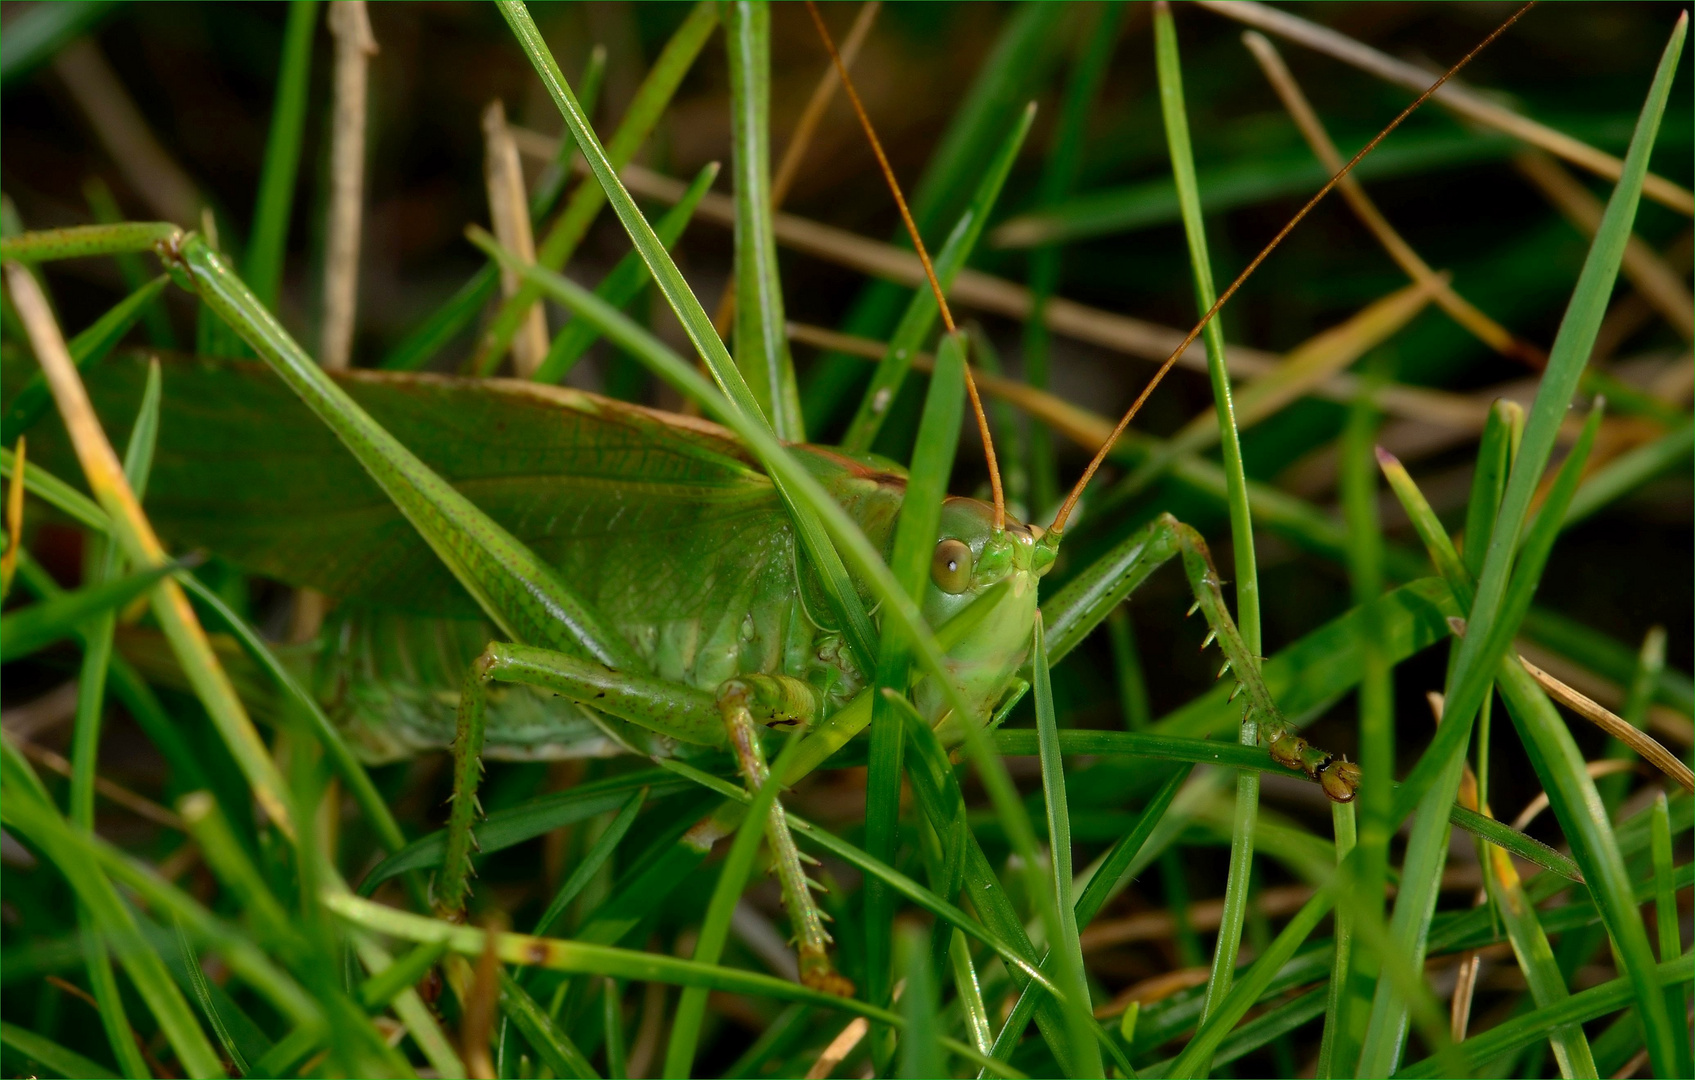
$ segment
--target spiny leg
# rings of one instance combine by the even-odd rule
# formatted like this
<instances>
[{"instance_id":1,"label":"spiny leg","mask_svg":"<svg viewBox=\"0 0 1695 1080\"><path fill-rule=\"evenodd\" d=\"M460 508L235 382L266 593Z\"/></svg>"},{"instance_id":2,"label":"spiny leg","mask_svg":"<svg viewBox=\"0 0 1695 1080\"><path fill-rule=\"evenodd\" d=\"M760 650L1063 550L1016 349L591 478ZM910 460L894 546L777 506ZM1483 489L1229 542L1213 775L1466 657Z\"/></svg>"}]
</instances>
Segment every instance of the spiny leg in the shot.
<instances>
[{"instance_id":1,"label":"spiny leg","mask_svg":"<svg viewBox=\"0 0 1695 1080\"><path fill-rule=\"evenodd\" d=\"M785 676L751 675L726 680L716 698L728 739L749 792L757 792L770 775L755 719L770 727L793 727L809 723L817 708L817 697L807 684ZM853 996L854 984L834 970L828 952L833 940L822 924L825 918L811 893L817 885L806 876L780 801L773 803L765 827L775 871L794 930L802 983L814 989L846 998Z\"/></svg>"},{"instance_id":2,"label":"spiny leg","mask_svg":"<svg viewBox=\"0 0 1695 1080\"><path fill-rule=\"evenodd\" d=\"M1175 528L1185 570L1197 601L1189 612L1202 611L1211 629L1202 647L1216 641L1227 659L1218 676L1233 672L1237 681L1237 692L1246 691L1249 707L1258 717L1260 735L1274 761L1288 768L1299 770L1320 783L1327 797L1342 804L1354 800L1361 776L1358 766L1310 744L1294 730L1274 702L1258 668L1258 659L1250 654L1224 602L1217 573L1204 540L1191 527L1178 523Z\"/></svg>"},{"instance_id":3,"label":"spiny leg","mask_svg":"<svg viewBox=\"0 0 1695 1080\"><path fill-rule=\"evenodd\" d=\"M455 919L462 918L475 840L471 829L480 812L475 793L482 773L482 758L489 682L515 683L551 690L568 699L679 742L722 746L725 740L713 697L691 687L613 668L567 654L524 645L494 642L470 665L461 690L454 743L454 787L442 873L438 879L436 907L439 916Z\"/></svg>"}]
</instances>

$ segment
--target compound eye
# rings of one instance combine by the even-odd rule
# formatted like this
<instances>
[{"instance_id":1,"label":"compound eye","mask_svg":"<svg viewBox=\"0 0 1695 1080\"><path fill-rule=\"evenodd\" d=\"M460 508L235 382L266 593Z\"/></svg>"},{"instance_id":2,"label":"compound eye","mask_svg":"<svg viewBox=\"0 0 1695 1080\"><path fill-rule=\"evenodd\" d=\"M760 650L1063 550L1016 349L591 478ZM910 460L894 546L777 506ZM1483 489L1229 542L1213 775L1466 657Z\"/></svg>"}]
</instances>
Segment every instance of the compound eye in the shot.
<instances>
[{"instance_id":1,"label":"compound eye","mask_svg":"<svg viewBox=\"0 0 1695 1080\"><path fill-rule=\"evenodd\" d=\"M932 569L932 578L937 587L946 593L957 595L965 592L969 587L972 575L972 552L968 545L956 539L946 539L938 543L933 556Z\"/></svg>"}]
</instances>

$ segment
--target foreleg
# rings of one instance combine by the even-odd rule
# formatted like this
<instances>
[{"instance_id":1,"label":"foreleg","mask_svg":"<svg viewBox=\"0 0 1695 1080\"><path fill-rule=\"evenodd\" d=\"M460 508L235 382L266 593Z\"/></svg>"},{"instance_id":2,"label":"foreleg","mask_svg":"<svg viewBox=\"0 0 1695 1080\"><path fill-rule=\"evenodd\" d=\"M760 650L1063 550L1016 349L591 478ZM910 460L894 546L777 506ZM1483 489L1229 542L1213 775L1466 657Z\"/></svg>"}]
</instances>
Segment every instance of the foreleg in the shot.
<instances>
[{"instance_id":1,"label":"foreleg","mask_svg":"<svg viewBox=\"0 0 1695 1080\"><path fill-rule=\"evenodd\" d=\"M1191 527L1176 522L1175 533L1186 573L1197 601L1190 611L1201 610L1211 628L1203 647L1216 641L1227 660L1218 675L1233 672L1240 691L1247 692L1248 706L1258 720L1260 738L1268 745L1270 756L1280 765L1301 771L1321 784L1328 798L1343 803L1354 800L1361 775L1358 766L1310 744L1294 730L1275 703L1258 669L1259 658L1250 654L1224 602L1217 573L1204 540Z\"/></svg>"}]
</instances>

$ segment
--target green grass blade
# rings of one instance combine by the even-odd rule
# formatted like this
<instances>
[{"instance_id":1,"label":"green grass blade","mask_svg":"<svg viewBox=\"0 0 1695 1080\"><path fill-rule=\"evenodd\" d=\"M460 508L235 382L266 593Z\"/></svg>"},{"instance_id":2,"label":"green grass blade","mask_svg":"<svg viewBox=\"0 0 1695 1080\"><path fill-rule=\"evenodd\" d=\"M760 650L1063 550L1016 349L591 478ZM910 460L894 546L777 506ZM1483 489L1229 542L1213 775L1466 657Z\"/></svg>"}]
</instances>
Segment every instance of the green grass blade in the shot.
<instances>
[{"instance_id":1,"label":"green grass blade","mask_svg":"<svg viewBox=\"0 0 1695 1080\"><path fill-rule=\"evenodd\" d=\"M180 947L179 961L201 1012L205 1017L226 1057L238 1073L245 1075L250 1071L247 1059L212 994L199 959L179 925L177 937ZM269 1049L269 1045L263 1045L260 1056Z\"/></svg>"},{"instance_id":2,"label":"green grass blade","mask_svg":"<svg viewBox=\"0 0 1695 1080\"><path fill-rule=\"evenodd\" d=\"M1464 565L1473 580L1480 574L1511 462L1510 449L1514 427L1522 423L1522 410L1514 401L1496 401L1490 409L1478 449L1464 532Z\"/></svg>"},{"instance_id":3,"label":"green grass blade","mask_svg":"<svg viewBox=\"0 0 1695 1080\"><path fill-rule=\"evenodd\" d=\"M901 1003L901 1010L906 1023L900 1042L899 1076L919 1080L947 1076L940 1037L941 1029L934 974L924 936L916 928L908 927L903 930L901 943L905 954L906 988Z\"/></svg>"},{"instance_id":4,"label":"green grass blade","mask_svg":"<svg viewBox=\"0 0 1695 1080\"><path fill-rule=\"evenodd\" d=\"M542 219L550 213L563 193L570 177L576 154L575 141L561 139L555 160L546 168L538 179L531 199L530 214L533 221ZM592 50L579 81L579 98L584 115L592 122L604 82L608 54L604 45L597 44Z\"/></svg>"},{"instance_id":5,"label":"green grass blade","mask_svg":"<svg viewBox=\"0 0 1695 1080\"><path fill-rule=\"evenodd\" d=\"M82 628L84 655L78 679L79 690L74 721L69 818L75 828L92 834L95 822L95 787L107 681L112 654L116 606L91 618ZM116 1059L126 1075L147 1076L152 1075L141 1055L115 977L109 953L85 905L78 904L78 921L84 935L83 947L91 987L99 1007L100 1017ZM142 401L126 450L123 469L138 499L144 495L157 436L160 398L159 366L151 363ZM120 568L115 545L109 537L94 547L92 585L110 583Z\"/></svg>"},{"instance_id":6,"label":"green grass blade","mask_svg":"<svg viewBox=\"0 0 1695 1080\"><path fill-rule=\"evenodd\" d=\"M544 360L531 378L536 382L558 383L601 336L600 330L585 319L572 318L556 335ZM709 163L697 175L681 199L662 216L655 229L661 244L668 249L674 246L689 222L701 199L710 188L719 171L718 163ZM615 307L622 308L628 305L651 279L646 266L638 252L632 251L619 261L595 289L595 294Z\"/></svg>"},{"instance_id":7,"label":"green grass blade","mask_svg":"<svg viewBox=\"0 0 1695 1080\"><path fill-rule=\"evenodd\" d=\"M106 312L93 324L67 342L70 353L79 370L84 372L110 352L162 292L169 279L162 274L147 282ZM29 430L51 406L51 397L44 376L37 371L17 393L0 424L0 437L8 441Z\"/></svg>"},{"instance_id":8,"label":"green grass blade","mask_svg":"<svg viewBox=\"0 0 1695 1080\"><path fill-rule=\"evenodd\" d=\"M1545 1039L1552 1030L1563 1025L1588 1022L1605 1016L1629 1005L1632 999L1633 988L1629 979L1619 978L1574 994L1557 1006L1542 1009L1508 1020L1481 1034L1457 1044L1456 1049L1463 1057L1463 1064L1474 1071L1513 1051ZM1695 975L1695 954L1685 954L1674 961L1659 965L1656 971L1659 980L1668 987L1689 983ZM1395 1078L1431 1078L1452 1075L1448 1060L1429 1058L1394 1073Z\"/></svg>"},{"instance_id":9,"label":"green grass blade","mask_svg":"<svg viewBox=\"0 0 1695 1080\"><path fill-rule=\"evenodd\" d=\"M736 309L733 338L735 359L778 437L791 442L806 441L794 371L785 331L783 297L777 263L770 184L770 8L764 0L733 0L722 5L730 84L732 162L736 203L734 262Z\"/></svg>"},{"instance_id":10,"label":"green grass blade","mask_svg":"<svg viewBox=\"0 0 1695 1080\"><path fill-rule=\"evenodd\" d=\"M1395 717L1392 675L1381 612L1376 602L1382 592L1383 542L1377 507L1378 493L1372 461L1372 447L1380 421L1369 403L1370 393L1364 391L1352 406L1342 445L1341 495L1349 540L1347 554L1352 599L1360 618L1362 667L1358 696L1361 779L1360 809L1363 822L1357 876L1344 881L1341 887L1352 891L1338 908L1336 919L1337 950L1321 1048L1321 1076L1346 1076L1358 1053L1359 1019L1367 1016L1375 971L1383 959L1361 953L1350 956L1356 911L1375 925L1382 924L1388 879L1390 841L1394 831L1392 786L1395 769ZM1338 857L1343 857L1343 837L1356 831L1351 808L1336 810Z\"/></svg>"},{"instance_id":11,"label":"green grass blade","mask_svg":"<svg viewBox=\"0 0 1695 1080\"><path fill-rule=\"evenodd\" d=\"M21 1056L73 1080L99 1080L117 1075L89 1059L25 1028L0 1020L0 1042ZM134 1072L125 1067L124 1075L132 1077L149 1075L146 1071Z\"/></svg>"},{"instance_id":12,"label":"green grass blade","mask_svg":"<svg viewBox=\"0 0 1695 1080\"><path fill-rule=\"evenodd\" d=\"M374 1010L384 1007L398 995L421 980L447 952L446 943L420 944L378 973L373 975L360 985L357 992L359 1000L367 1009Z\"/></svg>"},{"instance_id":13,"label":"green grass blade","mask_svg":"<svg viewBox=\"0 0 1695 1080\"><path fill-rule=\"evenodd\" d=\"M1092 1014L1072 893L1072 842L1063 763L1042 625L1039 615L1035 626L1033 649L1035 707L1046 810L1055 907L1058 915L1058 936L1051 938L1050 954L1055 960L1056 980L1066 991L1066 1015L1074 1046L1079 1055L1075 1067L1082 1076L1104 1076L1104 1068L1092 1032Z\"/></svg>"},{"instance_id":14,"label":"green grass blade","mask_svg":"<svg viewBox=\"0 0 1695 1080\"><path fill-rule=\"evenodd\" d=\"M639 671L644 668L627 643L546 564L429 468L367 414L309 357L213 251L191 236L181 255L200 293L344 443L496 624L519 642L586 654L613 667Z\"/></svg>"},{"instance_id":15,"label":"green grass blade","mask_svg":"<svg viewBox=\"0 0 1695 1080\"><path fill-rule=\"evenodd\" d=\"M465 329L495 294L499 283L498 269L491 263L483 266L409 335L404 338L384 356L378 367L392 371L413 371L422 369L443 347Z\"/></svg>"},{"instance_id":16,"label":"green grass blade","mask_svg":"<svg viewBox=\"0 0 1695 1080\"><path fill-rule=\"evenodd\" d=\"M1655 914L1660 960L1663 965L1682 955L1677 897L1676 875L1673 860L1673 840L1667 799L1663 791L1658 793L1650 809L1651 852L1655 889ZM1687 989L1680 991L1668 985L1665 990L1667 1012L1674 1017L1686 1016L1689 1008L1689 994ZM1678 1048L1678 1065L1682 1074L1690 1074L1691 1048L1686 1041L1680 1041Z\"/></svg>"},{"instance_id":17,"label":"green grass blade","mask_svg":"<svg viewBox=\"0 0 1695 1080\"><path fill-rule=\"evenodd\" d=\"M564 267L609 196L619 217L630 227L626 213L606 184L602 169L613 176L630 162L650 134L717 23L719 10L710 0L701 0L673 35L638 90L612 139L602 151L596 138L596 153L590 153L571 115L566 117L572 138L595 174L595 182L581 182L559 217L537 244L536 264L556 272ZM492 359L504 354L525 313L540 295L540 290L528 286L504 302L485 333L471 362L471 370L486 371L493 367ZM566 111L556 88L568 85L522 4L501 3L502 11L562 112ZM593 136L586 113L572 95L572 110L582 129ZM543 69L543 54L558 87Z\"/></svg>"},{"instance_id":18,"label":"green grass blade","mask_svg":"<svg viewBox=\"0 0 1695 1080\"><path fill-rule=\"evenodd\" d=\"M971 957L969 945L963 933L955 929L949 937L949 958L958 1000L974 1045L984 1054L992 1053L992 1031L977 972Z\"/></svg>"},{"instance_id":19,"label":"green grass blade","mask_svg":"<svg viewBox=\"0 0 1695 1080\"><path fill-rule=\"evenodd\" d=\"M963 338L948 335L939 347L889 561L896 583L917 603L927 584L944 500L963 421L965 360ZM899 634L883 635L873 703L866 795L866 850L871 856L893 865L898 841L905 722L884 689L903 695L908 686L911 657L910 647ZM888 1002L893 940L893 904L891 895L876 880L868 880L865 891L866 999L882 1004Z\"/></svg>"},{"instance_id":20,"label":"green grass blade","mask_svg":"<svg viewBox=\"0 0 1695 1080\"><path fill-rule=\"evenodd\" d=\"M69 829L51 806L35 796L18 792L39 788L39 781L31 782L32 772L9 740L0 745L12 794L4 806L8 823L38 844L69 882L155 1016L185 1071L192 1077L223 1077L222 1065L160 957L144 942L134 914L126 907L110 880L94 865L83 859L65 843Z\"/></svg>"},{"instance_id":21,"label":"green grass blade","mask_svg":"<svg viewBox=\"0 0 1695 1080\"><path fill-rule=\"evenodd\" d=\"M440 1076L469 1076L468 1072L459 1056L442 1031L434 1015L415 990L408 986L400 991L393 1001L391 1008L404 1025L425 1058ZM374 978L382 976L395 963L383 948L365 935L354 935L353 945L362 963Z\"/></svg>"},{"instance_id":22,"label":"green grass blade","mask_svg":"<svg viewBox=\"0 0 1695 1080\"><path fill-rule=\"evenodd\" d=\"M1485 871L1485 881L1537 1007L1548 1008L1568 998L1569 991L1534 906L1526 894L1516 870L1508 859L1491 850ZM1565 1025L1550 1032L1550 1042L1563 1077L1597 1077L1596 1062L1580 1025Z\"/></svg>"},{"instance_id":23,"label":"green grass blade","mask_svg":"<svg viewBox=\"0 0 1695 1080\"><path fill-rule=\"evenodd\" d=\"M692 960L695 965L717 965L729 935L731 918L743 892L783 780L787 757L799 741L792 738L774 763L765 781L753 796L721 868L700 929ZM693 985L683 991L674 1014L667 1046L663 1075L674 1080L681 1080L691 1075L708 997L707 988Z\"/></svg>"},{"instance_id":24,"label":"green grass blade","mask_svg":"<svg viewBox=\"0 0 1695 1080\"><path fill-rule=\"evenodd\" d=\"M305 125L312 49L317 10L317 0L292 0L288 11L275 98L257 195L249 246L243 266L245 280L266 307L274 309L281 279Z\"/></svg>"},{"instance_id":25,"label":"green grass blade","mask_svg":"<svg viewBox=\"0 0 1695 1080\"><path fill-rule=\"evenodd\" d=\"M915 358L935 324L940 312L933 294L926 283L916 289L874 373L841 445L854 452L870 450ZM970 201L934 261L934 272L945 294L972 253L1034 119L1035 107L1031 102L1013 124L981 178Z\"/></svg>"},{"instance_id":26,"label":"green grass blade","mask_svg":"<svg viewBox=\"0 0 1695 1080\"><path fill-rule=\"evenodd\" d=\"M571 1039L511 974L502 969L499 973L501 1011L522 1034L541 1060L556 1076L598 1080L599 1074Z\"/></svg>"},{"instance_id":27,"label":"green grass blade","mask_svg":"<svg viewBox=\"0 0 1695 1080\"><path fill-rule=\"evenodd\" d=\"M538 936L546 936L571 902L606 863L623 839L645 802L648 789L642 789L630 796L615 818L577 865L538 920L533 933Z\"/></svg>"},{"instance_id":28,"label":"green grass blade","mask_svg":"<svg viewBox=\"0 0 1695 1080\"><path fill-rule=\"evenodd\" d=\"M1589 356L1629 238L1650 156L1682 48L1688 20L1680 20L1672 33L1634 131L1621 178L1610 197L1557 334L1513 464L1478 583L1477 598L1468 615L1469 634L1459 648L1447 697L1447 719L1427 752L1406 779L1405 791L1416 798L1469 740L1472 723L1495 669L1498 655L1484 650L1502 636L1494 630L1528 510ZM1517 626L1507 626L1504 634L1508 638Z\"/></svg>"},{"instance_id":29,"label":"green grass blade","mask_svg":"<svg viewBox=\"0 0 1695 1080\"><path fill-rule=\"evenodd\" d=\"M1225 358L1223 329L1216 316L1205 327L1204 334L1226 480L1233 547L1238 624L1249 654L1257 658L1261 650L1259 595L1251 516ZM1197 307L1202 314L1211 309L1216 299L1195 174L1175 28L1169 8L1162 5L1155 10L1155 52L1162 113L1196 290ZM1208 986L1206 1015L1216 1009L1230 989L1247 903L1253 854L1253 836L1259 796L1258 773L1246 772L1237 776L1236 813L1222 919L1215 947ZM1238 737L1245 746L1258 744L1258 727L1250 713L1245 713ZM1208 1072L1203 1057L1195 1060L1200 1076Z\"/></svg>"},{"instance_id":30,"label":"green grass blade","mask_svg":"<svg viewBox=\"0 0 1695 1080\"><path fill-rule=\"evenodd\" d=\"M59 640L74 635L83 624L102 613L119 608L146 592L160 580L177 570L176 564L167 564L65 594L55 599L38 603L11 614L0 625L0 659L8 662L26 656Z\"/></svg>"},{"instance_id":31,"label":"green grass blade","mask_svg":"<svg viewBox=\"0 0 1695 1080\"><path fill-rule=\"evenodd\" d=\"M1687 460L1695 443L1695 426L1686 422L1671 432L1614 458L1588 476L1575 494L1564 516L1561 528L1567 528L1591 516L1604 507L1674 466Z\"/></svg>"},{"instance_id":32,"label":"green grass blade","mask_svg":"<svg viewBox=\"0 0 1695 1080\"><path fill-rule=\"evenodd\" d=\"M864 1017L872 1022L904 1028L902 1016L853 999L834 997L773 976L704 964L667 955L564 940L509 933L497 935L496 951L503 963L531 965L557 971L615 977L635 981L652 981L807 1004ZM483 951L486 931L403 912L349 896L326 896L324 905L345 921L402 939L424 942L447 941L452 952L476 957ZM946 1049L1001 1076L1016 1077L1023 1075L951 1038L943 1038Z\"/></svg>"},{"instance_id":33,"label":"green grass blade","mask_svg":"<svg viewBox=\"0 0 1695 1080\"><path fill-rule=\"evenodd\" d=\"M316 699L285 666L249 623L231 608L220 595L190 573L177 576L185 590L218 618L252 659L270 675L284 695L308 722L311 732L323 748L335 773L347 784L350 793L390 854L400 851L405 844L404 836L388 804L377 790L364 767Z\"/></svg>"},{"instance_id":34,"label":"green grass blade","mask_svg":"<svg viewBox=\"0 0 1695 1080\"><path fill-rule=\"evenodd\" d=\"M687 783L654 769L587 783L488 814L475 830L479 851L485 855L506 849L562 826L622 808L634 792L647 788L649 800L675 795L688 787ZM360 881L359 895L370 896L381 883L407 871L429 869L440 864L445 852L446 830L438 830L415 840L376 866Z\"/></svg>"},{"instance_id":35,"label":"green grass blade","mask_svg":"<svg viewBox=\"0 0 1695 1080\"><path fill-rule=\"evenodd\" d=\"M1523 739L1558 820L1595 899L1634 994L1651 1060L1665 1060L1665 1075L1673 1075L1678 1057L1677 1036L1658 980L1653 953L1637 907L1630 876L1587 766L1568 728L1542 690L1513 657L1500 662L1499 683L1513 721Z\"/></svg>"},{"instance_id":36,"label":"green grass blade","mask_svg":"<svg viewBox=\"0 0 1695 1080\"><path fill-rule=\"evenodd\" d=\"M1349 913L1339 910L1335 918L1334 953L1329 983L1324 990L1323 1013L1325 1021L1314 1076L1320 1080L1342 1075L1344 1071L1338 1064L1351 1058L1347 1035L1351 993L1350 982L1353 960L1353 921ZM1331 807L1336 850L1339 864L1354 849L1357 836L1354 805L1333 803Z\"/></svg>"}]
</instances>

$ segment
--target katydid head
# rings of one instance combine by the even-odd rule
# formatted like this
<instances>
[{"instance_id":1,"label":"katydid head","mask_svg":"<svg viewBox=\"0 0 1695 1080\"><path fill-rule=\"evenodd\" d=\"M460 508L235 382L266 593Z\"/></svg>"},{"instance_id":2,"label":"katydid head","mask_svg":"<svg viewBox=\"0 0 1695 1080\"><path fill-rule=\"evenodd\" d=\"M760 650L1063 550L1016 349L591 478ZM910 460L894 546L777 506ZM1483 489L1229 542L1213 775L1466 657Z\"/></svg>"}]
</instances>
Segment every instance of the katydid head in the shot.
<instances>
[{"instance_id":1,"label":"katydid head","mask_svg":"<svg viewBox=\"0 0 1695 1080\"><path fill-rule=\"evenodd\" d=\"M976 713L985 715L1000 700L1011 678L1027 660L1037 605L1038 581L1053 565L1053 550L1041 528L1007 520L997 525L993 506L975 499L952 497L943 504L929 582L923 596L923 613L928 624L937 628L950 672ZM934 723L948 708L941 696L920 683L917 695L919 711Z\"/></svg>"}]
</instances>

